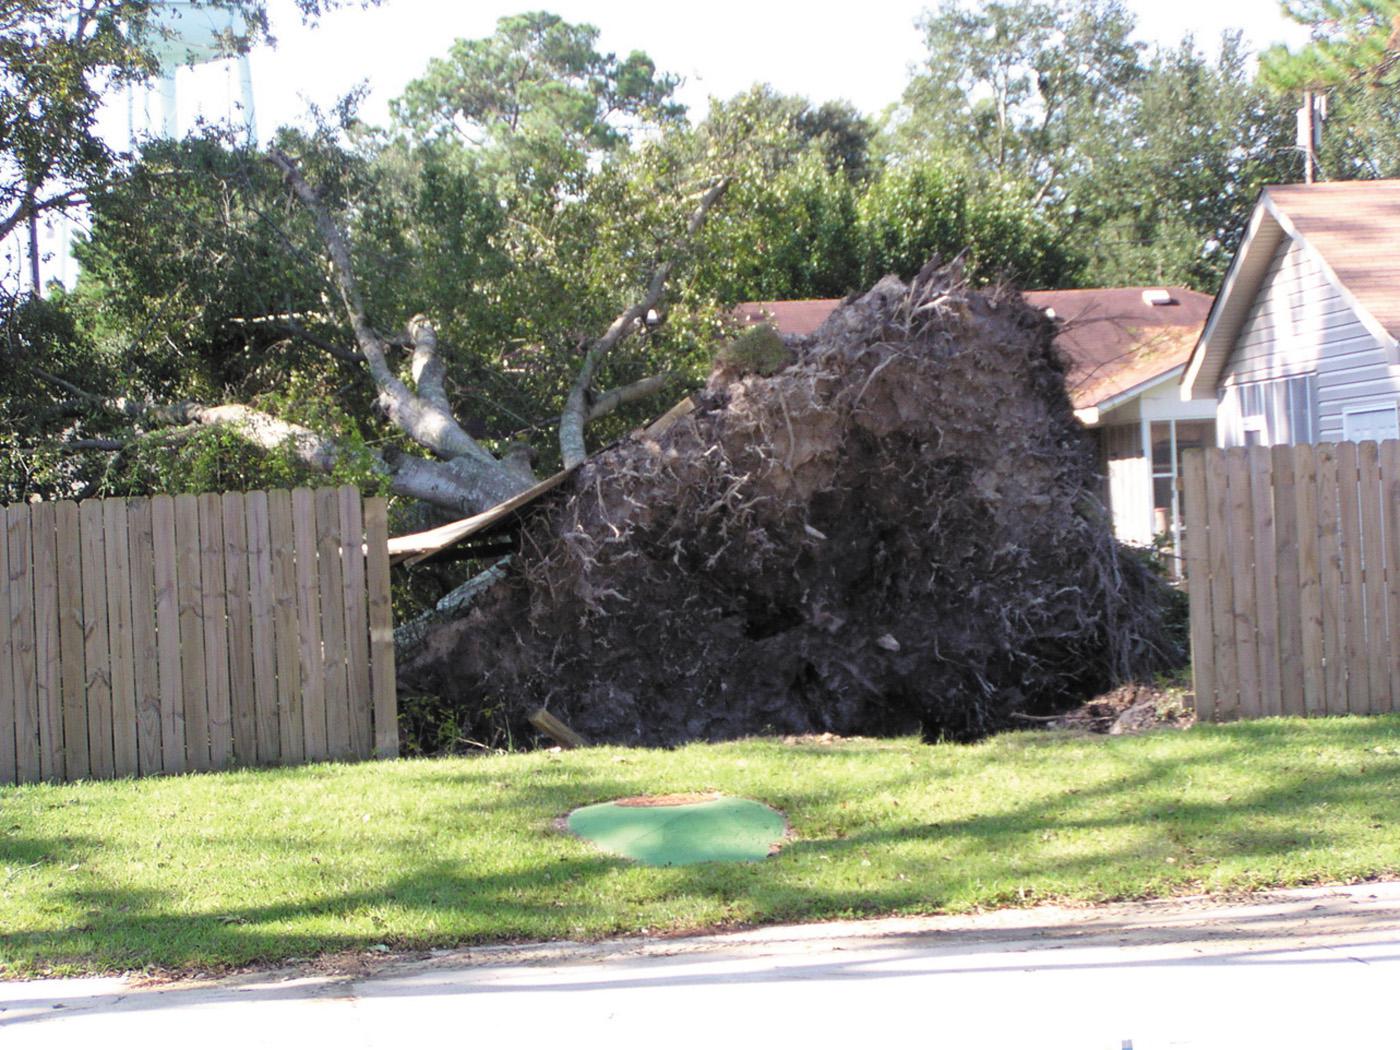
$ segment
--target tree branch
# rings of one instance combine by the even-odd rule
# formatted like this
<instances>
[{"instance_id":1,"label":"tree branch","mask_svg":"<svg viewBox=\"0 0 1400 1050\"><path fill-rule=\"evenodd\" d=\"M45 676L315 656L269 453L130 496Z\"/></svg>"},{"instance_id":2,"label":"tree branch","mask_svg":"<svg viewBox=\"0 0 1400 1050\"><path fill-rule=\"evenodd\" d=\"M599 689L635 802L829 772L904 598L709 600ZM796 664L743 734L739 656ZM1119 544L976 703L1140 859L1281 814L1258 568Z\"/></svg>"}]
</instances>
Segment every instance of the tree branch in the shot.
<instances>
[{"instance_id":1,"label":"tree branch","mask_svg":"<svg viewBox=\"0 0 1400 1050\"><path fill-rule=\"evenodd\" d=\"M23 197L18 205L11 213L0 220L0 240L6 238L15 228L29 219L31 215L37 215L47 210L69 204L80 203L86 192L86 187L70 190L39 201L27 195Z\"/></svg>"},{"instance_id":2,"label":"tree branch","mask_svg":"<svg viewBox=\"0 0 1400 1050\"><path fill-rule=\"evenodd\" d=\"M419 314L409 322L408 331L413 350L411 368L418 396L444 412L452 413L445 389L445 367L438 353L436 332L428 319Z\"/></svg>"},{"instance_id":3,"label":"tree branch","mask_svg":"<svg viewBox=\"0 0 1400 1050\"><path fill-rule=\"evenodd\" d=\"M645 378L628 385L614 389L595 398L589 407L586 421L591 422L614 411L623 405L643 399L663 389L673 377L670 372Z\"/></svg>"},{"instance_id":4,"label":"tree branch","mask_svg":"<svg viewBox=\"0 0 1400 1050\"><path fill-rule=\"evenodd\" d=\"M559 424L559 441L564 467L569 468L583 461L587 454L584 436L584 428L589 418L589 395L597 371L606 356L659 301L678 255L685 250L727 188L730 180L726 177L719 180L706 192L690 218L684 235L672 256L657 267L642 298L617 316L601 338L594 342L586 354L567 399Z\"/></svg>"},{"instance_id":5,"label":"tree branch","mask_svg":"<svg viewBox=\"0 0 1400 1050\"><path fill-rule=\"evenodd\" d=\"M380 394L379 402L391 421L417 443L445 458L467 457L487 465L495 465L494 458L467 434L448 407L412 393L387 362L385 342L368 322L362 299L354 277L349 249L339 228L316 192L306 182L293 160L280 150L272 149L268 155L296 196L310 213L331 260L334 278L364 360Z\"/></svg>"}]
</instances>

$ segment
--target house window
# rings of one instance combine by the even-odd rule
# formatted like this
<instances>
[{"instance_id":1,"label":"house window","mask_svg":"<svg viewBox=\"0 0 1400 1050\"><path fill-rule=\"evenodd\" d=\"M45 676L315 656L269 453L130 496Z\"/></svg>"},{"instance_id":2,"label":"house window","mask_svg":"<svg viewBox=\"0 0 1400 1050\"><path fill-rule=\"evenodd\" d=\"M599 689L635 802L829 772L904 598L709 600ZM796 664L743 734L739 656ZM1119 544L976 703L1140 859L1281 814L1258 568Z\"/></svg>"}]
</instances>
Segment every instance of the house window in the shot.
<instances>
[{"instance_id":1,"label":"house window","mask_svg":"<svg viewBox=\"0 0 1400 1050\"><path fill-rule=\"evenodd\" d=\"M1241 383L1226 389L1222 394L1227 412L1222 413L1227 446L1258 446L1310 444L1317 439L1316 417L1315 376L1310 374L1264 381Z\"/></svg>"},{"instance_id":2,"label":"house window","mask_svg":"<svg viewBox=\"0 0 1400 1050\"><path fill-rule=\"evenodd\" d=\"M1151 422L1152 456L1153 529L1154 536L1165 537L1168 548L1168 556L1177 575L1181 575L1180 555L1184 531L1183 498L1180 481L1185 450L1213 447L1215 443L1215 424L1209 421L1193 420L1168 420Z\"/></svg>"},{"instance_id":3,"label":"house window","mask_svg":"<svg viewBox=\"0 0 1400 1050\"><path fill-rule=\"evenodd\" d=\"M1400 417L1397 413L1397 405L1393 403L1343 408L1343 439L1347 441L1382 441L1400 438Z\"/></svg>"}]
</instances>

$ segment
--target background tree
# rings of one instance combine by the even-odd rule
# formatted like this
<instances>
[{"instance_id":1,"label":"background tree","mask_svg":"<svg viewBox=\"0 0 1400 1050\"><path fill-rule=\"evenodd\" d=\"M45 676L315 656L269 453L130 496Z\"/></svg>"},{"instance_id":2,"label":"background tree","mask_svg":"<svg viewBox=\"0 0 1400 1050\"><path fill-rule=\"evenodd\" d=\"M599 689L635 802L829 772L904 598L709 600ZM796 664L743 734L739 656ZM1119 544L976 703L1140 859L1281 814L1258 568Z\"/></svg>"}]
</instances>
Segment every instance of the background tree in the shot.
<instances>
[{"instance_id":1,"label":"background tree","mask_svg":"<svg viewBox=\"0 0 1400 1050\"><path fill-rule=\"evenodd\" d=\"M1279 44L1265 51L1260 57L1260 72L1266 83L1279 90L1323 89L1350 82L1395 86L1400 80L1400 0L1283 0L1282 8L1294 20L1310 28L1312 40L1296 50Z\"/></svg>"},{"instance_id":2,"label":"background tree","mask_svg":"<svg viewBox=\"0 0 1400 1050\"><path fill-rule=\"evenodd\" d=\"M1224 34L1214 55L1206 55L1189 35L1178 47L1155 50L1131 93L1121 121L1100 129L1100 137L1082 145L1092 163L1066 181L1067 225L1076 248L1085 256L1089 282L1095 285L1178 284L1214 292L1243 232L1258 191L1265 183L1293 181L1301 175L1301 162L1294 147L1293 113L1253 79L1251 57L1237 32Z\"/></svg>"},{"instance_id":3,"label":"background tree","mask_svg":"<svg viewBox=\"0 0 1400 1050\"><path fill-rule=\"evenodd\" d=\"M1028 288L1074 286L1080 264L1036 201L1039 191L1033 186L1009 180L998 186L984 186L958 166L929 159L892 165L872 184L859 203L858 236L864 252L863 282L869 284L888 272L911 278L934 255L946 261L961 256L968 277L974 284L1006 279Z\"/></svg>"},{"instance_id":4,"label":"background tree","mask_svg":"<svg viewBox=\"0 0 1400 1050\"><path fill-rule=\"evenodd\" d=\"M538 11L500 19L492 37L454 42L446 59L431 59L424 75L410 83L392 108L398 121L422 138L449 137L482 150L496 172L519 189L548 195L577 190L586 177L588 158L620 146L638 127L675 122L685 111L672 97L678 78L658 74L651 58L636 50L623 59L596 51L598 29L588 24L570 24L555 15Z\"/></svg>"},{"instance_id":5,"label":"background tree","mask_svg":"<svg viewBox=\"0 0 1400 1050\"><path fill-rule=\"evenodd\" d=\"M957 0L945 0L921 21L929 56L906 90L894 137L899 153L961 158L993 183L1009 179L1034 185L1037 199L1054 198L1063 179L1082 166L1080 143L1095 137L1097 128L1120 119L1131 88L1140 76L1139 45L1130 40L1135 19L1118 0L1058 0L1025 4L995 2L972 6Z\"/></svg>"},{"instance_id":6,"label":"background tree","mask_svg":"<svg viewBox=\"0 0 1400 1050\"><path fill-rule=\"evenodd\" d=\"M1294 0L1283 5L1287 14L1310 28L1312 41L1297 49L1275 46L1260 56L1260 75L1263 82L1278 93L1297 95L1303 91L1321 91L1327 94L1328 110L1319 159L1320 171L1328 179L1400 177L1400 0Z\"/></svg>"},{"instance_id":7,"label":"background tree","mask_svg":"<svg viewBox=\"0 0 1400 1050\"><path fill-rule=\"evenodd\" d=\"M539 438L542 410L553 414L556 448L533 449L548 461L576 462L584 453L584 428L610 410L662 389L675 337L655 336L644 320L659 307L677 259L673 250L693 237L727 185L722 179L652 163L653 149L628 150L626 134L570 136L577 107L548 112L495 93L493 106L532 116L519 122L541 143L559 146L539 170L581 173L572 188L500 181L519 143L513 131L477 146L447 135L351 130L347 146L330 127L313 136L283 133L266 156L210 139L153 145L93 199L93 236L81 250L84 280L74 302L92 306L86 350L93 359L129 361L105 389L86 380L83 367L66 375L35 368L53 397L76 407L67 449L109 459L97 472L105 489L200 486L206 479L195 475L150 477L141 450L174 441L197 446L209 432L242 443L241 464L260 451L273 475L293 470L359 474L366 482L459 514L488 507L535 481L530 449L511 437ZM650 61L636 53L614 72L633 83ZM625 342L639 351L622 364L613 350ZM581 36L555 19L549 25L577 43ZM660 373L637 374L655 362Z\"/></svg>"}]
</instances>

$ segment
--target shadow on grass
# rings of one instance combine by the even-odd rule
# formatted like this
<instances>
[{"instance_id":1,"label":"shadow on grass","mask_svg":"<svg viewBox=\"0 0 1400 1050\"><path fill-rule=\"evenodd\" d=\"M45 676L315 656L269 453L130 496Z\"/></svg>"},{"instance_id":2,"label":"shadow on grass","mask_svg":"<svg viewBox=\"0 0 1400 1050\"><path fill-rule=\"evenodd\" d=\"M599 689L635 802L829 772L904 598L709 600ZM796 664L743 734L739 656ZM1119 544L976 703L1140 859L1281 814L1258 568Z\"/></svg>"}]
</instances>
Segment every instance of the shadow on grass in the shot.
<instances>
[{"instance_id":1,"label":"shadow on grass","mask_svg":"<svg viewBox=\"0 0 1400 1050\"><path fill-rule=\"evenodd\" d=\"M383 943L402 949L551 937L604 936L656 925L659 907L681 900L710 924L774 922L1031 902L1040 894L1081 899L1161 893L1200 882L1219 858L1242 859L1264 871L1281 868L1301 845L1320 852L1347 844L1350 830L1298 821L1298 809L1350 811L1359 805L1380 825L1400 825L1393 758L1356 771L1328 772L1298 753L1298 728L1257 724L1208 730L1200 747L1173 758L1153 754L1149 741L1123 742L1118 773L1086 787L1067 775L1063 784L985 812L930 821L886 818L878 827L831 810L843 791L838 777L819 775L825 765L861 761L874 751L786 749L774 756L819 768L796 788L786 779L767 801L787 811L799 835L777 859L757 865L716 864L679 869L651 869L629 884L630 862L598 855L563 835L551 859L522 864L509 855L492 858L489 867L430 856L412 832L388 839L405 874L259 906L238 908L236 913L181 910L179 885L165 893L114 886L77 886L59 891L56 902L85 916L81 924L0 932L0 956L10 967L73 966L108 970L261 965ZM518 814L522 832L553 834L552 820L579 805L637 792L637 777L540 763L511 783L500 770L427 764L397 773L406 782L463 796L463 821L485 812ZM922 765L882 775L869 790L897 796L913 787L1056 758L1050 739L1032 738L1002 751L960 752L957 772ZM1182 792L1183 772L1205 777L1202 761L1227 764L1273 749L1270 783L1210 801ZM50 862L102 848L97 840L0 836L0 859L8 866ZM888 856L893 850L911 854L902 864L927 865L904 880L888 879L888 861L870 874L887 882L850 885L860 872L823 883L820 857ZM1069 857L1046 851L1044 837L1124 828L1142 829L1137 843L1109 848L1086 842ZM1317 742L1331 748L1400 739L1400 725L1328 724ZM414 918L416 933L374 922L373 912L388 906ZM310 853L317 843L287 834L268 837L268 844ZM653 786L659 791L695 788L694 777L680 771ZM599 914L597 895L636 893L634 901ZM1121 886L1121 873L1145 865L1154 874L1140 886ZM346 919L368 915L367 929L349 933ZM1169 851L1181 859L1174 869L1161 860Z\"/></svg>"}]
</instances>

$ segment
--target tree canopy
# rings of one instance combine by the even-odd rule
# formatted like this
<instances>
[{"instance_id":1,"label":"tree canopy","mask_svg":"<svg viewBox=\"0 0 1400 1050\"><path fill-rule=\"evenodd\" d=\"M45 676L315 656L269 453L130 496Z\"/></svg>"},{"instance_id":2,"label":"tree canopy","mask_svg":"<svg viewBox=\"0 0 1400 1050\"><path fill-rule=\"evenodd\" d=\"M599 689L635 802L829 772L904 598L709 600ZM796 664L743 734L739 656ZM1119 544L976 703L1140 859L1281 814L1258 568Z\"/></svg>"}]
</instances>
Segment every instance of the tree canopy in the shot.
<instances>
[{"instance_id":1,"label":"tree canopy","mask_svg":"<svg viewBox=\"0 0 1400 1050\"><path fill-rule=\"evenodd\" d=\"M261 149L206 133L121 156L92 131L100 90L154 69L137 0L25 1L0 9L2 221L15 225L37 208L89 202L79 285L43 300L11 296L1 305L0 441L8 498L284 483L324 471L464 509L571 459L655 412L706 372L737 300L844 296L891 271L908 279L932 256L961 259L970 280L1044 287L1171 282L1214 291L1260 185L1297 177L1291 104L1255 77L1240 37L1160 48L1137 43L1132 16L1118 0L1040 0L1033 4L943 2L921 20L928 56L887 118L871 117L838 100L808 100L759 84L692 119L674 97L678 81L637 46L620 57L601 48L599 30L538 11L502 19L489 37L454 42L406 87L386 128L364 126L347 103L339 125L280 131ZM1393 2L1293 5L1313 26L1334 81L1324 171L1370 176L1400 172L1390 35ZM249 31L232 48L267 36L264 5L238 1ZM497 479L468 498L459 483L474 470ZM451 433L445 444L419 426L429 416ZM303 0L310 16L335 3Z\"/></svg>"}]
</instances>

